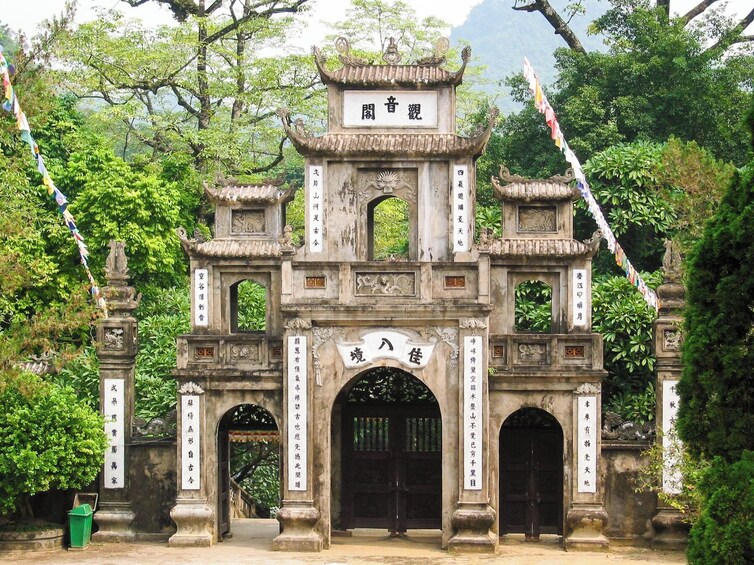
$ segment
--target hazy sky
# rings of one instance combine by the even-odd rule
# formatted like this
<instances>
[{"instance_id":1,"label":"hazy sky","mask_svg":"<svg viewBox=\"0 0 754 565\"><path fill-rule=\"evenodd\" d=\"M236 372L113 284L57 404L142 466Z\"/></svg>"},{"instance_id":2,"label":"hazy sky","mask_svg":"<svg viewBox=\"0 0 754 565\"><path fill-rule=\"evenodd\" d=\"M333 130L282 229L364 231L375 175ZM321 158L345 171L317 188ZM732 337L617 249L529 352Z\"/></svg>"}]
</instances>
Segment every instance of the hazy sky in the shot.
<instances>
[{"instance_id":1,"label":"hazy sky","mask_svg":"<svg viewBox=\"0 0 754 565\"><path fill-rule=\"evenodd\" d=\"M22 30L28 35L33 35L40 21L61 12L65 0L1 0L5 5L0 15L0 21L15 30ZM321 44L326 33L321 21L333 22L343 19L345 11L350 4L350 0L310 0L311 11L306 19L309 23L309 29L303 30L298 34L300 46L306 48L314 43ZM148 2L137 8L132 8L119 0L80 0L76 19L80 21L89 20L95 17L94 7L112 8L117 6L130 16L141 19L146 22L163 23L171 22L171 15L167 8L152 2ZM404 0L414 8L419 18L434 15L453 25L460 25L465 19L471 9L482 0ZM729 0L728 5L730 10L740 13L748 12L754 5L754 0ZM696 0L671 0L671 9L675 12L683 12L695 4ZM513 0L496 0L503 2L513 5ZM564 2L554 2L558 6Z\"/></svg>"}]
</instances>

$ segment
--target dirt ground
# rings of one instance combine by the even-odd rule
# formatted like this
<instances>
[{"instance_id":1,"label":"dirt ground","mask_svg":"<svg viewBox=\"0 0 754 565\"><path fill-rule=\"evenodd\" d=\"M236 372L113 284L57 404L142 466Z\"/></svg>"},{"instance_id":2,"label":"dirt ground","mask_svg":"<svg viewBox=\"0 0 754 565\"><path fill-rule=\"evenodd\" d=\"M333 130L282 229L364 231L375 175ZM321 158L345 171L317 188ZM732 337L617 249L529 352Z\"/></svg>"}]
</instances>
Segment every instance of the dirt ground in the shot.
<instances>
[{"instance_id":1,"label":"dirt ground","mask_svg":"<svg viewBox=\"0 0 754 565\"><path fill-rule=\"evenodd\" d=\"M155 565L262 564L297 565L315 564L328 565L342 564L355 565L417 565L430 563L446 565L495 564L547 565L575 564L584 565L641 563L646 564L686 563L683 552L661 552L648 549L613 545L609 551L595 552L565 552L554 537L535 543L527 543L515 537L503 540L496 555L452 555L440 548L440 536L435 532L411 532L407 537L391 538L376 530L357 531L352 537L334 537L331 548L318 554L273 552L270 545L278 530L278 523L274 520L233 520L233 538L209 548L169 548L166 543L105 544L93 542L84 551L61 550L52 552L27 554L0 554L0 562L39 564Z\"/></svg>"}]
</instances>

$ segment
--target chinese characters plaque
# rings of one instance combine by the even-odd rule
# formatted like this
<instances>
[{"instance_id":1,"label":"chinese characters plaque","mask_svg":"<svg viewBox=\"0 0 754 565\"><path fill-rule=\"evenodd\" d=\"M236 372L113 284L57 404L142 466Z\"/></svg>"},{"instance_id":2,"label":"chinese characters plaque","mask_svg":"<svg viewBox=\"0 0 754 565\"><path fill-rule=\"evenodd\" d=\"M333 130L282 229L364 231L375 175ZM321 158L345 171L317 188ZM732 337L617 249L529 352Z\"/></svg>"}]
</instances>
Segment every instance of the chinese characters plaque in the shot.
<instances>
[{"instance_id":1,"label":"chinese characters plaque","mask_svg":"<svg viewBox=\"0 0 754 565\"><path fill-rule=\"evenodd\" d=\"M200 490L200 395L181 395L181 433L182 459L181 488L185 490Z\"/></svg>"},{"instance_id":2,"label":"chinese characters plaque","mask_svg":"<svg viewBox=\"0 0 754 565\"><path fill-rule=\"evenodd\" d=\"M287 454L288 480L288 488L292 491L305 491L307 487L307 338L303 336L288 336L288 343L287 386L288 390L287 405L288 418L287 425L287 436L288 450Z\"/></svg>"},{"instance_id":3,"label":"chinese characters plaque","mask_svg":"<svg viewBox=\"0 0 754 565\"><path fill-rule=\"evenodd\" d=\"M437 92L397 91L344 91L343 127L437 127Z\"/></svg>"},{"instance_id":4,"label":"chinese characters plaque","mask_svg":"<svg viewBox=\"0 0 754 565\"><path fill-rule=\"evenodd\" d=\"M578 447L577 453L578 457L578 493L596 493L596 479L598 471L597 462L597 435L600 429L596 421L597 415L597 396L578 396L578 431L577 435Z\"/></svg>"},{"instance_id":5,"label":"chinese characters plaque","mask_svg":"<svg viewBox=\"0 0 754 565\"><path fill-rule=\"evenodd\" d=\"M323 246L324 211L323 186L323 167L319 166L309 166L309 187L308 195L309 227L308 232L309 252L322 252Z\"/></svg>"},{"instance_id":6,"label":"chinese characters plaque","mask_svg":"<svg viewBox=\"0 0 754 565\"><path fill-rule=\"evenodd\" d=\"M483 365L483 339L479 336L464 336L464 404L463 408L464 428L464 490L482 490L482 466L483 462L482 443L483 426L482 421L483 382L481 373Z\"/></svg>"},{"instance_id":7,"label":"chinese characters plaque","mask_svg":"<svg viewBox=\"0 0 754 565\"><path fill-rule=\"evenodd\" d=\"M469 222L469 189L468 166L457 165L453 167L452 191L453 237L453 252L459 252L468 251L469 247L469 233L470 229Z\"/></svg>"},{"instance_id":8,"label":"chinese characters plaque","mask_svg":"<svg viewBox=\"0 0 754 565\"><path fill-rule=\"evenodd\" d=\"M572 300L573 326L586 326L587 320L588 294L586 286L587 282L587 271L584 269L574 269L572 275Z\"/></svg>"},{"instance_id":9,"label":"chinese characters plaque","mask_svg":"<svg viewBox=\"0 0 754 565\"><path fill-rule=\"evenodd\" d=\"M337 343L339 352L346 368L355 368L367 365L378 359L385 358L394 359L409 367L418 369L426 367L433 352L435 344L411 340L408 336L399 332L390 330L381 330L367 333L361 336L361 340L353 343Z\"/></svg>"},{"instance_id":10,"label":"chinese characters plaque","mask_svg":"<svg viewBox=\"0 0 754 565\"><path fill-rule=\"evenodd\" d=\"M125 383L123 379L104 379L104 401L103 412L105 421L104 428L110 443L105 453L104 474L104 488L116 489L125 488L125 461L124 452L125 440L124 436L125 430L124 414L125 392Z\"/></svg>"},{"instance_id":11,"label":"chinese characters plaque","mask_svg":"<svg viewBox=\"0 0 754 565\"><path fill-rule=\"evenodd\" d=\"M662 439L663 449L663 492L670 494L677 494L681 493L682 477L680 470L679 449L679 440L676 433L675 425L679 402L679 396L677 390L678 380L664 380L663 385Z\"/></svg>"},{"instance_id":12,"label":"chinese characters plaque","mask_svg":"<svg viewBox=\"0 0 754 565\"><path fill-rule=\"evenodd\" d=\"M194 274L194 325L198 327L207 327L209 324L209 302L208 298L209 292L209 278L207 269L195 269Z\"/></svg>"}]
</instances>

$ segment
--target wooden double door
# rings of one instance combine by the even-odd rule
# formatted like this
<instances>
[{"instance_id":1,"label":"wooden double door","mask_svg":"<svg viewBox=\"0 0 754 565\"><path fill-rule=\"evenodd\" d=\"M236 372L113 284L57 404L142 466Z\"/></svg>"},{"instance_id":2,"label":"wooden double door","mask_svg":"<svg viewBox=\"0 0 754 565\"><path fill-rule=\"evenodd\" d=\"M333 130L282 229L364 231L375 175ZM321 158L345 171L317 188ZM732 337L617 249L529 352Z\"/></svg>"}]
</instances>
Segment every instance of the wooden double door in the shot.
<instances>
[{"instance_id":1,"label":"wooden double door","mask_svg":"<svg viewBox=\"0 0 754 565\"><path fill-rule=\"evenodd\" d=\"M500 500L499 509L501 534L512 533L524 533L528 539L538 539L541 534L562 534L563 466L563 435L559 425L540 416L531 423L537 427L521 427L517 425L503 426L500 435Z\"/></svg>"},{"instance_id":2,"label":"wooden double door","mask_svg":"<svg viewBox=\"0 0 754 565\"><path fill-rule=\"evenodd\" d=\"M357 528L384 528L393 533L401 533L413 528L440 528L442 509L442 433L439 409L435 406L382 406L346 405L343 410L342 429L342 525L344 529Z\"/></svg>"}]
</instances>

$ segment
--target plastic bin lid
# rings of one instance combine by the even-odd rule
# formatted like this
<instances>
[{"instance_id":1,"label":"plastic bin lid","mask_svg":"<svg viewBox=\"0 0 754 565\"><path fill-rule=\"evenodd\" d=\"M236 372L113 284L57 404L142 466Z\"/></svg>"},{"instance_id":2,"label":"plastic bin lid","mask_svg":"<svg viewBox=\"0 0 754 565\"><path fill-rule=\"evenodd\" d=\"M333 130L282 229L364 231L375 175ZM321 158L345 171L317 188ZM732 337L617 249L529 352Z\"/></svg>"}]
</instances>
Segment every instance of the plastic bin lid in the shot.
<instances>
[{"instance_id":1,"label":"plastic bin lid","mask_svg":"<svg viewBox=\"0 0 754 565\"><path fill-rule=\"evenodd\" d=\"M69 511L69 515L78 515L87 516L93 513L90 505L85 503L76 507Z\"/></svg>"}]
</instances>

